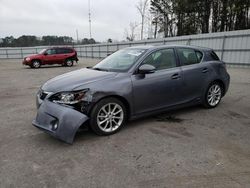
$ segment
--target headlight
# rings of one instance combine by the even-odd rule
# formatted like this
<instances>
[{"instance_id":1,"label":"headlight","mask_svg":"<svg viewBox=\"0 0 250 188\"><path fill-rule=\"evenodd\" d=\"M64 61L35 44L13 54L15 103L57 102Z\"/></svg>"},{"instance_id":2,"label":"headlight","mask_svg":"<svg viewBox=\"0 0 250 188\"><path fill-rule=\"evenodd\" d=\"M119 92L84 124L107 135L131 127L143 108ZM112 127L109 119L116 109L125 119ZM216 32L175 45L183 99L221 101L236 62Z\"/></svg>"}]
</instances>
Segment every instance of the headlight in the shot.
<instances>
[{"instance_id":1,"label":"headlight","mask_svg":"<svg viewBox=\"0 0 250 188\"><path fill-rule=\"evenodd\" d=\"M26 59L26 61L30 61L31 60L28 56Z\"/></svg>"},{"instance_id":2,"label":"headlight","mask_svg":"<svg viewBox=\"0 0 250 188\"><path fill-rule=\"evenodd\" d=\"M63 104L67 104L71 105L76 104L82 101L85 96L85 95L88 90L82 90L84 91L68 92L63 92L55 94L54 95L50 97L50 100L55 103Z\"/></svg>"}]
</instances>

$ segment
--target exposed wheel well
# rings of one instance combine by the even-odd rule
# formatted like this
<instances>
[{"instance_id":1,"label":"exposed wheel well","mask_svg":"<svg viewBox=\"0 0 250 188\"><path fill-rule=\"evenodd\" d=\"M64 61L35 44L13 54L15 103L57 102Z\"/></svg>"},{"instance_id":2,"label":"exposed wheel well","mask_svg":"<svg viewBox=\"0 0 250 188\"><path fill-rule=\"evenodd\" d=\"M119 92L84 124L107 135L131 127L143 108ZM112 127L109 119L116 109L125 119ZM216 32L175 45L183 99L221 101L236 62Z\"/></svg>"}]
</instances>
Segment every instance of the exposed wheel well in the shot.
<instances>
[{"instance_id":1,"label":"exposed wheel well","mask_svg":"<svg viewBox=\"0 0 250 188\"><path fill-rule=\"evenodd\" d=\"M69 57L68 57L64 60L66 63L67 60L76 61L76 58L73 56Z\"/></svg>"}]
</instances>

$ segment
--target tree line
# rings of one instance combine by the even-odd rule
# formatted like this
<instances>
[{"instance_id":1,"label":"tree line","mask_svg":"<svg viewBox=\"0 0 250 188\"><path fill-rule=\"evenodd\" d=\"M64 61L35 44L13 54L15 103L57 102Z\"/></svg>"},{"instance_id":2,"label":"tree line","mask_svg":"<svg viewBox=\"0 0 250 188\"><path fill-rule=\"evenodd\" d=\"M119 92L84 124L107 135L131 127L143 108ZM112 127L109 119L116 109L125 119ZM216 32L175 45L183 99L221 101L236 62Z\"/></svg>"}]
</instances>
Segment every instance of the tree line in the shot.
<instances>
[{"instance_id":1,"label":"tree line","mask_svg":"<svg viewBox=\"0 0 250 188\"><path fill-rule=\"evenodd\" d=\"M250 0L138 0L138 1L135 7L140 17L139 22L131 21L129 25L125 30L125 38L130 41L138 39L144 39L179 36L203 33L230 31L237 30L250 29Z\"/></svg>"},{"instance_id":2,"label":"tree line","mask_svg":"<svg viewBox=\"0 0 250 188\"><path fill-rule=\"evenodd\" d=\"M153 17L152 23L154 26L154 36L155 38L158 32L163 32L164 37L178 36L202 33L217 32L237 30L246 29L250 29L250 0L150 0L150 13Z\"/></svg>"},{"instance_id":3,"label":"tree line","mask_svg":"<svg viewBox=\"0 0 250 188\"><path fill-rule=\"evenodd\" d=\"M23 47L38 46L45 45L43 46L60 45L65 45L84 44L93 44L97 42L92 38L90 39L85 38L80 41L75 42L72 37L64 36L46 36L38 37L30 35L24 35L17 38L15 38L12 36L10 36L0 39L0 47Z\"/></svg>"},{"instance_id":4,"label":"tree line","mask_svg":"<svg viewBox=\"0 0 250 188\"><path fill-rule=\"evenodd\" d=\"M229 31L237 30L250 29L250 0L139 0L135 6L140 16L140 21L138 22L134 21L130 23L128 28L126 28L124 32L126 40L132 41L138 39L146 39L164 37L169 37L205 33ZM24 35L17 38L11 36L0 39L0 47L23 47L45 45L62 45L85 44L93 44L97 42L93 38L89 39L85 38L80 41L74 41L72 37L64 36L48 36L38 37L30 35ZM109 44L113 39L108 39Z\"/></svg>"}]
</instances>

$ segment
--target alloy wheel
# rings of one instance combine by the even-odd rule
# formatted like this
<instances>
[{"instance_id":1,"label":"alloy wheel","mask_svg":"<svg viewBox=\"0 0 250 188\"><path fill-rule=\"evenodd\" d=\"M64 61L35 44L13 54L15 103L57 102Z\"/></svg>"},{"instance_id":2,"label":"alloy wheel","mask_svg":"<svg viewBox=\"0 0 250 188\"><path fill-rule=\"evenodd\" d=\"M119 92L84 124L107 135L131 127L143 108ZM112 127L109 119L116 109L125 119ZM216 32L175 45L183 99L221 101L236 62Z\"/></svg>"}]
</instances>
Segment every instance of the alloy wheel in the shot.
<instances>
[{"instance_id":1,"label":"alloy wheel","mask_svg":"<svg viewBox=\"0 0 250 188\"><path fill-rule=\"evenodd\" d=\"M99 111L97 115L97 124L100 129L104 132L108 133L116 131L122 124L124 119L124 114L123 109L119 104L115 103L109 103L105 105L104 105Z\"/></svg>"},{"instance_id":2,"label":"alloy wheel","mask_svg":"<svg viewBox=\"0 0 250 188\"><path fill-rule=\"evenodd\" d=\"M73 65L73 61L71 60L67 60L66 63L67 66L72 66Z\"/></svg>"},{"instance_id":3,"label":"alloy wheel","mask_svg":"<svg viewBox=\"0 0 250 188\"><path fill-rule=\"evenodd\" d=\"M32 65L33 65L34 68L39 68L40 66L40 62L38 61L34 61Z\"/></svg>"},{"instance_id":4,"label":"alloy wheel","mask_svg":"<svg viewBox=\"0 0 250 188\"><path fill-rule=\"evenodd\" d=\"M222 93L222 91L220 85L216 84L212 84L214 85L211 85L208 91L207 97L207 101L209 105L213 107L217 105L220 101Z\"/></svg>"}]
</instances>

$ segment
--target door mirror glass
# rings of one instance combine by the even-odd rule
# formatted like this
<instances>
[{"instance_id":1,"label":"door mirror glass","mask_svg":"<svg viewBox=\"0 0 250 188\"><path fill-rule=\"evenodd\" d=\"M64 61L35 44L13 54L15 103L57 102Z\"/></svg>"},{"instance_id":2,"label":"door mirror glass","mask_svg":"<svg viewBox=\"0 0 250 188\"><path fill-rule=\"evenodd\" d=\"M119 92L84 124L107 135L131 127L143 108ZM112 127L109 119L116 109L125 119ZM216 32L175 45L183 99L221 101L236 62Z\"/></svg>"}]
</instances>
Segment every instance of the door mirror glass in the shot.
<instances>
[{"instance_id":1,"label":"door mirror glass","mask_svg":"<svg viewBox=\"0 0 250 188\"><path fill-rule=\"evenodd\" d=\"M148 64L144 64L140 66L138 70L139 73L142 74L147 74L154 73L156 69L154 66Z\"/></svg>"}]
</instances>

